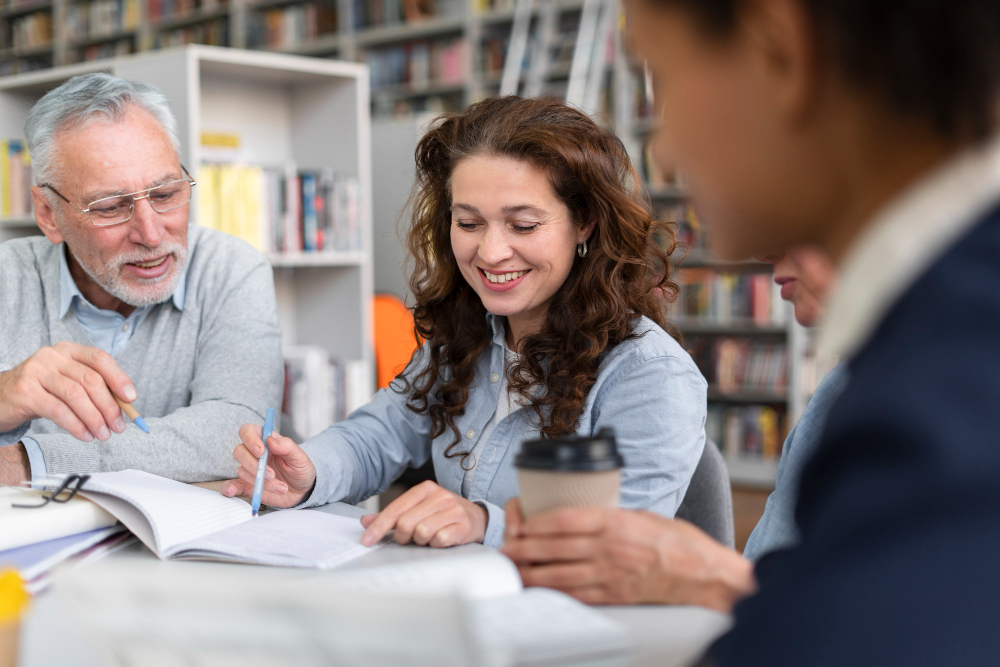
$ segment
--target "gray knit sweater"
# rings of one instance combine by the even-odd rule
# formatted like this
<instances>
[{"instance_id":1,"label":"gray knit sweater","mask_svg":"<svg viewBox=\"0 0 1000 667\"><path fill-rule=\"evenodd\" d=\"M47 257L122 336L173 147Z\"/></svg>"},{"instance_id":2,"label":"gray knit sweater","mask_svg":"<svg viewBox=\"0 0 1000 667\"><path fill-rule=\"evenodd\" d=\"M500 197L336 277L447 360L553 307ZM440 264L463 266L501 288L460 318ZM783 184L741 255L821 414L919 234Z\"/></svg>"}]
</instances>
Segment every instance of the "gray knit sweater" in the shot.
<instances>
[{"instance_id":1,"label":"gray knit sweater","mask_svg":"<svg viewBox=\"0 0 1000 667\"><path fill-rule=\"evenodd\" d=\"M111 471L132 468L187 482L231 478L237 466L231 454L239 442L238 429L242 424L261 421L268 405L279 409L283 384L283 366L272 271L265 257L246 243L223 233L194 226L189 230L189 249L184 310L179 312L170 300L154 307L115 360L136 386L138 397L134 404L151 430L147 435L129 422L126 431L105 441L80 442L50 421L41 418L0 436L0 445L11 444L28 434L38 442L49 473ZM41 348L64 340L92 346L71 308L61 320L57 246L42 237L28 237L0 244L0 371L14 367Z\"/></svg>"}]
</instances>

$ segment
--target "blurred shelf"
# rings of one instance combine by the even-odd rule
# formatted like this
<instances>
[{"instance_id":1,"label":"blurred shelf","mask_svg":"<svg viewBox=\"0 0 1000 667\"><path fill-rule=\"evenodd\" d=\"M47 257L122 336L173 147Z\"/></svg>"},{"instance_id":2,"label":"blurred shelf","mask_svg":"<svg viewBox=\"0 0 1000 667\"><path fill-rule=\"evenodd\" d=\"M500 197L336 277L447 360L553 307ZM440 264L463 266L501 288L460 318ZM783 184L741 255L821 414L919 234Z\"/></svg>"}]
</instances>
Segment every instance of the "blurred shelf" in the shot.
<instances>
[{"instance_id":1,"label":"blurred shelf","mask_svg":"<svg viewBox=\"0 0 1000 667\"><path fill-rule=\"evenodd\" d=\"M135 37L137 30L136 28L129 28L96 35L90 35L73 40L68 43L68 48L72 49L77 48L81 48L92 45L120 40Z\"/></svg>"},{"instance_id":2,"label":"blurred shelf","mask_svg":"<svg viewBox=\"0 0 1000 667\"><path fill-rule=\"evenodd\" d=\"M709 401L729 403L769 404L782 403L788 403L788 396L784 393L777 393L769 390L747 389L740 389L730 392L724 392L716 385L710 385L708 391L707 397Z\"/></svg>"},{"instance_id":3,"label":"blurred shelf","mask_svg":"<svg viewBox=\"0 0 1000 667\"><path fill-rule=\"evenodd\" d=\"M224 17L229 15L229 10L228 6L224 5L210 10L197 10L185 13L159 17L158 19L150 22L150 29L154 31L162 31L175 29L199 23L203 21Z\"/></svg>"},{"instance_id":4,"label":"blurred shelf","mask_svg":"<svg viewBox=\"0 0 1000 667\"><path fill-rule=\"evenodd\" d=\"M513 6L501 9L489 10L479 14L479 19L484 26L507 23L513 20L515 10ZM582 9L583 4L583 0L544 0L547 2L556 2L559 6L559 11L562 12L574 11ZM537 16L540 7L537 4L532 11L532 16Z\"/></svg>"},{"instance_id":5,"label":"blurred shelf","mask_svg":"<svg viewBox=\"0 0 1000 667\"><path fill-rule=\"evenodd\" d=\"M544 77L545 81L550 81L568 79L570 74L571 63L564 63L551 67ZM480 76L482 87L499 87L502 79L502 71L485 73ZM528 71L523 71L519 79L519 85L524 84L528 77Z\"/></svg>"},{"instance_id":6,"label":"blurred shelf","mask_svg":"<svg viewBox=\"0 0 1000 667\"><path fill-rule=\"evenodd\" d=\"M751 320L737 319L725 322L698 320L679 318L671 322L685 334L698 335L763 336L784 336L788 334L786 325L776 324L768 324L762 325Z\"/></svg>"},{"instance_id":7,"label":"blurred shelf","mask_svg":"<svg viewBox=\"0 0 1000 667\"><path fill-rule=\"evenodd\" d=\"M638 135L647 135L654 131L658 127L659 123L658 121L650 118L641 118L635 120L633 126L633 132Z\"/></svg>"},{"instance_id":8,"label":"blurred shelf","mask_svg":"<svg viewBox=\"0 0 1000 667\"><path fill-rule=\"evenodd\" d=\"M0 50L0 60L24 57L31 57L49 54L53 52L53 43L47 43L31 47L23 48L14 47Z\"/></svg>"},{"instance_id":9,"label":"blurred shelf","mask_svg":"<svg viewBox=\"0 0 1000 667\"><path fill-rule=\"evenodd\" d=\"M342 45L342 41L340 35L336 33L330 33L318 37L314 39L307 40L293 46L285 48L281 47L254 47L266 50L298 55L317 56L324 55L328 55L340 49Z\"/></svg>"},{"instance_id":10,"label":"blurred shelf","mask_svg":"<svg viewBox=\"0 0 1000 667\"><path fill-rule=\"evenodd\" d=\"M735 261L721 260L708 251L700 249L691 249L686 256L673 258L679 268L711 268L720 270L737 272L744 271L770 271L773 265L753 259Z\"/></svg>"},{"instance_id":11,"label":"blurred shelf","mask_svg":"<svg viewBox=\"0 0 1000 667\"><path fill-rule=\"evenodd\" d=\"M34 227L36 224L33 214L28 216L10 217L0 217L0 228L25 228Z\"/></svg>"},{"instance_id":12,"label":"blurred shelf","mask_svg":"<svg viewBox=\"0 0 1000 667\"><path fill-rule=\"evenodd\" d=\"M339 267L362 266L365 261L365 253L361 251L353 252L333 252L325 251L323 252L269 253L269 259L273 267L293 268L298 267Z\"/></svg>"},{"instance_id":13,"label":"blurred shelf","mask_svg":"<svg viewBox=\"0 0 1000 667\"><path fill-rule=\"evenodd\" d=\"M400 98L411 98L461 93L465 92L465 84L461 82L454 83L434 82L429 82L425 84L404 84L385 86L373 87L371 92L374 99L380 96L388 96Z\"/></svg>"},{"instance_id":14,"label":"blurred shelf","mask_svg":"<svg viewBox=\"0 0 1000 667\"><path fill-rule=\"evenodd\" d=\"M356 45L363 48L404 41L461 33L465 26L465 18L461 16L451 16L447 17L433 17L422 21L395 25L361 29L355 33L354 37Z\"/></svg>"},{"instance_id":15,"label":"blurred shelf","mask_svg":"<svg viewBox=\"0 0 1000 667\"><path fill-rule=\"evenodd\" d=\"M686 189L681 186L674 185L655 188L650 188L648 192L651 199L655 201L684 201L688 196Z\"/></svg>"},{"instance_id":16,"label":"blurred shelf","mask_svg":"<svg viewBox=\"0 0 1000 667\"><path fill-rule=\"evenodd\" d=\"M771 461L766 461L760 458L746 457L732 457L726 456L725 460L732 485L765 489L774 489L777 467L777 460Z\"/></svg>"},{"instance_id":17,"label":"blurred shelf","mask_svg":"<svg viewBox=\"0 0 1000 667\"><path fill-rule=\"evenodd\" d=\"M18 15L31 13L37 11L47 10L52 8L53 4L52 0L42 0L8 5L0 7L0 18L4 19Z\"/></svg>"}]
</instances>

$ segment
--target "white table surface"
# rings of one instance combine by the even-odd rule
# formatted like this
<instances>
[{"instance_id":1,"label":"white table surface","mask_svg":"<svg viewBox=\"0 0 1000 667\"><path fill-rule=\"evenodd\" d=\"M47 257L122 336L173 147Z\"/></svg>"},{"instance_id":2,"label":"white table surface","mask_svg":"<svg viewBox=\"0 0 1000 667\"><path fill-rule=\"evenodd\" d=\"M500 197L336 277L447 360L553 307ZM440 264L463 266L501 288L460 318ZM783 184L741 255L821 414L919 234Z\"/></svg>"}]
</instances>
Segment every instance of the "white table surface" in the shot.
<instances>
[{"instance_id":1,"label":"white table surface","mask_svg":"<svg viewBox=\"0 0 1000 667\"><path fill-rule=\"evenodd\" d=\"M730 616L695 607L659 606L594 607L626 627L633 641L634 650L630 664L640 667L650 666L667 667L686 665L697 659L710 642L727 630L731 623ZM20 663L21 667L47 667L72 665L76 667L108 667L102 655L81 631L64 620L52 597L43 594L36 600L23 625ZM478 544L471 544L444 550L392 543L343 565L333 571L446 556L458 550L476 550L488 548ZM362 516L367 511L342 503L333 503L316 509L345 516ZM145 546L138 544L125 550L132 557L156 558ZM164 561L162 567L183 566L183 564ZM219 563L217 567L254 567ZM317 578L325 575L324 571L314 571Z\"/></svg>"}]
</instances>

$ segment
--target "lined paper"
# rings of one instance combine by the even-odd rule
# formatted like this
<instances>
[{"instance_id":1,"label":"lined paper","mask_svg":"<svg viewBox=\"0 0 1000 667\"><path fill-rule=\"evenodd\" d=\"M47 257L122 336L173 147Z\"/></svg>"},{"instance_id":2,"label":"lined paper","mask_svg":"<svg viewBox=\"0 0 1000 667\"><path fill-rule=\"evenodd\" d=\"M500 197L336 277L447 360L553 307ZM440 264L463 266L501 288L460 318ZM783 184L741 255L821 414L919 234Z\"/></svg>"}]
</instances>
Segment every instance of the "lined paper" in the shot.
<instances>
[{"instance_id":1,"label":"lined paper","mask_svg":"<svg viewBox=\"0 0 1000 667\"><path fill-rule=\"evenodd\" d=\"M186 543L176 552L175 557L182 559L221 559L247 563L293 567L330 568L367 553L378 546L366 547L359 543L364 530L357 518L350 518L313 510L285 510L273 512Z\"/></svg>"},{"instance_id":2,"label":"lined paper","mask_svg":"<svg viewBox=\"0 0 1000 667\"><path fill-rule=\"evenodd\" d=\"M81 493L106 509L123 523L160 557L169 558L184 543L250 520L253 512L247 502L234 498L228 498L216 492L135 470L104 473L93 473Z\"/></svg>"}]
</instances>

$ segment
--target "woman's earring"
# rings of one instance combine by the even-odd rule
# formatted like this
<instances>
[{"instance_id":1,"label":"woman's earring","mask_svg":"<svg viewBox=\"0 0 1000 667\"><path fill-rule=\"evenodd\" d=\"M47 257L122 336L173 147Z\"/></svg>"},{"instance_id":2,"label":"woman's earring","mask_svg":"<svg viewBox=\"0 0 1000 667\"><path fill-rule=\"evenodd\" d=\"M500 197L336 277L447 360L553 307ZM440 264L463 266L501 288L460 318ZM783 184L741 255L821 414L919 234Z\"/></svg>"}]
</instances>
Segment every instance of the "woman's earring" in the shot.
<instances>
[{"instance_id":1,"label":"woman's earring","mask_svg":"<svg viewBox=\"0 0 1000 667\"><path fill-rule=\"evenodd\" d=\"M577 252L578 256L582 258L587 256L588 250L587 241L585 241L581 244L577 244Z\"/></svg>"}]
</instances>

